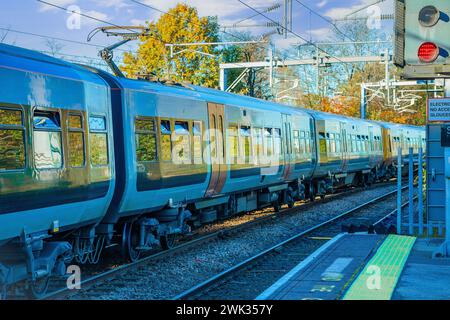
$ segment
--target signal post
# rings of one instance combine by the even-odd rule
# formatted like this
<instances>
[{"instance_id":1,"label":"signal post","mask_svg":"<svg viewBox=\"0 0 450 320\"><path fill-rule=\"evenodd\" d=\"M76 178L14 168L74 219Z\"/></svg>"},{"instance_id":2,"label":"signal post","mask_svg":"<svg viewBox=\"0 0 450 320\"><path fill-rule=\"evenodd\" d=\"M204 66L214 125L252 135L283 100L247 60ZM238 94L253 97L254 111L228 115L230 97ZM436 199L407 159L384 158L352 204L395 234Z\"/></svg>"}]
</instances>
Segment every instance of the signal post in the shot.
<instances>
[{"instance_id":1,"label":"signal post","mask_svg":"<svg viewBox=\"0 0 450 320\"><path fill-rule=\"evenodd\" d=\"M428 233L429 237L434 231L433 226L438 226L439 231L445 225L445 241L435 255L442 256L450 256L450 0L396 0L395 38L394 63L402 69L402 78L410 80L425 80L446 79L445 99L428 99L427 104L427 199Z\"/></svg>"}]
</instances>

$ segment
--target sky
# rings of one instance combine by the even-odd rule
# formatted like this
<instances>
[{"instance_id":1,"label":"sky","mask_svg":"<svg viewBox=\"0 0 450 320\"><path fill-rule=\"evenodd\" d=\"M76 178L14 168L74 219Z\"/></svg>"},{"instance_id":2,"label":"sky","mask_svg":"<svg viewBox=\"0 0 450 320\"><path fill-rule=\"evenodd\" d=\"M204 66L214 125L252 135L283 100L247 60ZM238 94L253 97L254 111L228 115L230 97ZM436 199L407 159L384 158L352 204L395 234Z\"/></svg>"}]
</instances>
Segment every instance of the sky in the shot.
<instances>
[{"instance_id":1,"label":"sky","mask_svg":"<svg viewBox=\"0 0 450 320\"><path fill-rule=\"evenodd\" d=\"M91 57L98 60L97 54L99 47L113 43L117 40L98 33L91 41L87 42L88 35L94 28L110 24L121 25L141 25L148 21L157 20L161 13L141 5L131 0L44 0L49 3L72 10L79 10L83 14L97 19L101 21L77 15L35 0L23 0L9 1L3 0L0 15L0 39L5 43L41 51L50 51L49 47L44 36L59 38L56 43L61 46L60 52L64 54L66 59L78 60L82 57ZM377 0L293 0L293 30L297 35L290 34L287 40L280 36L275 36L275 45L281 50L289 47L290 45L307 41L317 42L328 41L333 27L327 20L343 18L347 14L378 1ZM141 2L165 11L174 6L179 2L184 2L197 8L200 15L205 16L209 15L218 16L219 22L222 26L230 26L243 19L255 15L255 12L236 0L138 0ZM373 7L361 11L353 16L366 16L378 13L392 13L392 0L386 0ZM282 0L241 0L250 6L260 11L278 3L282 3ZM270 21L266 17L257 16L242 22L241 25L260 25ZM274 30L269 28L243 28L237 29L242 31L247 30L258 35ZM277 21L281 20L282 12L281 8L266 15ZM122 48L133 50L137 44L130 44ZM325 17L320 18L313 11ZM300 3L308 6L311 10L304 7ZM10 30L5 36L5 29ZM76 43L63 40L75 41Z\"/></svg>"}]
</instances>

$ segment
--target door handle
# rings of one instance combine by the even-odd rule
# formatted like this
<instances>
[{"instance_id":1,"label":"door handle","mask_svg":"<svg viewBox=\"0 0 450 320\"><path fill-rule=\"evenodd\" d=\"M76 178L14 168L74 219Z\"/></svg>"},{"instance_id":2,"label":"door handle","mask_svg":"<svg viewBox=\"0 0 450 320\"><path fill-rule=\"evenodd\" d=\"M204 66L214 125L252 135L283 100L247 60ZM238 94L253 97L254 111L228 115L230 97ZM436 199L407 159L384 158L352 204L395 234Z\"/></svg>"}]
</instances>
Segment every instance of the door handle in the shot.
<instances>
[{"instance_id":1,"label":"door handle","mask_svg":"<svg viewBox=\"0 0 450 320\"><path fill-rule=\"evenodd\" d=\"M435 168L432 168L432 174L431 172L432 180L433 181L437 180L436 179L436 172Z\"/></svg>"}]
</instances>

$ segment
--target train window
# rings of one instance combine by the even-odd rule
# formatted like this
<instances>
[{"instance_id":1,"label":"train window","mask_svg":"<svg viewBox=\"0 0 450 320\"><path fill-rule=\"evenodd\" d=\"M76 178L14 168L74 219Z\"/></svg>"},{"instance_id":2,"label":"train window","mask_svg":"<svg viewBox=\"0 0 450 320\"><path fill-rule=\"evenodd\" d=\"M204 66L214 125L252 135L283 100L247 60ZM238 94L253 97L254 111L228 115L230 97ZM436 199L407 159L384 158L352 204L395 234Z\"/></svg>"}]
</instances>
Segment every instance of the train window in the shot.
<instances>
[{"instance_id":1,"label":"train window","mask_svg":"<svg viewBox=\"0 0 450 320\"><path fill-rule=\"evenodd\" d=\"M0 109L0 172L8 170L17 170L24 169L25 165L25 159L24 130L21 110L5 109Z\"/></svg>"},{"instance_id":2,"label":"train window","mask_svg":"<svg viewBox=\"0 0 450 320\"><path fill-rule=\"evenodd\" d=\"M35 167L38 169L57 169L61 168L63 163L61 133L61 129L59 113L55 112L51 112L35 111L33 118L33 123L34 127L33 136L33 143Z\"/></svg>"},{"instance_id":3,"label":"train window","mask_svg":"<svg viewBox=\"0 0 450 320\"><path fill-rule=\"evenodd\" d=\"M109 163L108 154L108 141L106 127L106 121L104 117L98 116L91 116L89 119L89 124L90 136L89 140L90 150L91 164L94 166L104 166Z\"/></svg>"},{"instance_id":4,"label":"train window","mask_svg":"<svg viewBox=\"0 0 450 320\"><path fill-rule=\"evenodd\" d=\"M274 128L273 132L274 144L274 155L280 155L282 154L282 150L281 137L282 139L281 133L281 129L277 128Z\"/></svg>"},{"instance_id":5,"label":"train window","mask_svg":"<svg viewBox=\"0 0 450 320\"><path fill-rule=\"evenodd\" d=\"M202 152L202 123L199 121L194 121L193 124L192 128L193 134L193 143L194 163L197 164L202 164L203 157Z\"/></svg>"},{"instance_id":6,"label":"train window","mask_svg":"<svg viewBox=\"0 0 450 320\"><path fill-rule=\"evenodd\" d=\"M22 126L23 122L22 117L22 112L21 110L9 109L0 109L0 125L5 126L10 126L8 125L15 126Z\"/></svg>"},{"instance_id":7,"label":"train window","mask_svg":"<svg viewBox=\"0 0 450 320\"><path fill-rule=\"evenodd\" d=\"M240 129L241 145L243 149L242 151L245 158L246 163L250 161L251 153L251 128L248 126L241 126Z\"/></svg>"},{"instance_id":8,"label":"train window","mask_svg":"<svg viewBox=\"0 0 450 320\"><path fill-rule=\"evenodd\" d=\"M82 119L81 115L69 115L68 119L69 119L68 145L69 149L69 165L72 167L81 167L85 165L85 152L84 135Z\"/></svg>"},{"instance_id":9,"label":"train window","mask_svg":"<svg viewBox=\"0 0 450 320\"><path fill-rule=\"evenodd\" d=\"M193 135L200 135L200 136L202 135L201 122L197 121L195 121L194 120L192 129L193 131Z\"/></svg>"},{"instance_id":10,"label":"train window","mask_svg":"<svg viewBox=\"0 0 450 320\"><path fill-rule=\"evenodd\" d=\"M157 143L155 127L155 123L154 119L150 118L136 118L135 121L136 143L136 158L138 162L142 162L157 161Z\"/></svg>"},{"instance_id":11,"label":"train window","mask_svg":"<svg viewBox=\"0 0 450 320\"><path fill-rule=\"evenodd\" d=\"M321 139L325 139L325 133L323 132L319 132L319 138Z\"/></svg>"},{"instance_id":12,"label":"train window","mask_svg":"<svg viewBox=\"0 0 450 320\"><path fill-rule=\"evenodd\" d=\"M104 117L95 116L91 116L89 119L89 127L91 131L106 131L106 122Z\"/></svg>"},{"instance_id":13,"label":"train window","mask_svg":"<svg viewBox=\"0 0 450 320\"><path fill-rule=\"evenodd\" d=\"M299 158L304 155L300 153L300 145L299 136L300 138L301 134L304 134L303 130L300 134L298 130L295 130L293 131L294 141L293 145L294 149L294 153L295 153L297 158Z\"/></svg>"},{"instance_id":14,"label":"train window","mask_svg":"<svg viewBox=\"0 0 450 320\"><path fill-rule=\"evenodd\" d=\"M264 153L263 144L262 128L255 128L253 129L254 135L254 142L256 154L256 156L259 162Z\"/></svg>"},{"instance_id":15,"label":"train window","mask_svg":"<svg viewBox=\"0 0 450 320\"><path fill-rule=\"evenodd\" d=\"M238 131L237 126L230 126L228 130L229 141L230 145L230 158L232 159L232 163L236 163L238 156L238 149L239 151L238 144L238 137L237 133Z\"/></svg>"},{"instance_id":16,"label":"train window","mask_svg":"<svg viewBox=\"0 0 450 320\"><path fill-rule=\"evenodd\" d=\"M161 120L161 126L160 124L161 133L164 134L171 134L171 127L170 120Z\"/></svg>"},{"instance_id":17,"label":"train window","mask_svg":"<svg viewBox=\"0 0 450 320\"><path fill-rule=\"evenodd\" d=\"M271 156L273 155L273 145L272 132L273 132L272 128L265 128L264 133L265 140L265 144L266 156L270 157Z\"/></svg>"},{"instance_id":18,"label":"train window","mask_svg":"<svg viewBox=\"0 0 450 320\"><path fill-rule=\"evenodd\" d=\"M303 159L305 155L305 135L304 131L301 131L300 134L300 138L301 136L299 145L300 155Z\"/></svg>"},{"instance_id":19,"label":"train window","mask_svg":"<svg viewBox=\"0 0 450 320\"><path fill-rule=\"evenodd\" d=\"M184 134L188 135L189 133L189 127L188 122L182 121L175 121L175 133L178 134Z\"/></svg>"},{"instance_id":20,"label":"train window","mask_svg":"<svg viewBox=\"0 0 450 320\"><path fill-rule=\"evenodd\" d=\"M180 121L175 121L174 143L173 148L173 156L176 157L176 161L180 163L189 163L191 159L190 152L190 145L189 126L188 122Z\"/></svg>"},{"instance_id":21,"label":"train window","mask_svg":"<svg viewBox=\"0 0 450 320\"><path fill-rule=\"evenodd\" d=\"M172 134L170 120L161 120L160 122L161 138L161 160L164 161L171 161L172 157L172 139L171 132Z\"/></svg>"}]
</instances>

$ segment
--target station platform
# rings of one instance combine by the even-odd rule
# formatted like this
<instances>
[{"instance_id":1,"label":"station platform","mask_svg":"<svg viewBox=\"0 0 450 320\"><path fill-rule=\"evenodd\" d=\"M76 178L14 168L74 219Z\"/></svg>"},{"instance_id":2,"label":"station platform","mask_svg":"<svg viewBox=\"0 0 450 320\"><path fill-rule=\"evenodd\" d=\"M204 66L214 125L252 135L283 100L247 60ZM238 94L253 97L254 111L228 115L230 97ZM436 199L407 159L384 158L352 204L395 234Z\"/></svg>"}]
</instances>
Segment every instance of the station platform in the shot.
<instances>
[{"instance_id":1,"label":"station platform","mask_svg":"<svg viewBox=\"0 0 450 320\"><path fill-rule=\"evenodd\" d=\"M450 258L432 258L432 253L440 246L440 241L420 239L414 237L393 235L361 234L347 234L343 233L329 241L295 267L257 297L256 300L419 300L445 300L450 299Z\"/></svg>"}]
</instances>

